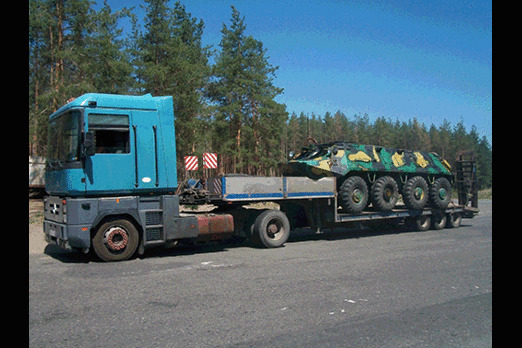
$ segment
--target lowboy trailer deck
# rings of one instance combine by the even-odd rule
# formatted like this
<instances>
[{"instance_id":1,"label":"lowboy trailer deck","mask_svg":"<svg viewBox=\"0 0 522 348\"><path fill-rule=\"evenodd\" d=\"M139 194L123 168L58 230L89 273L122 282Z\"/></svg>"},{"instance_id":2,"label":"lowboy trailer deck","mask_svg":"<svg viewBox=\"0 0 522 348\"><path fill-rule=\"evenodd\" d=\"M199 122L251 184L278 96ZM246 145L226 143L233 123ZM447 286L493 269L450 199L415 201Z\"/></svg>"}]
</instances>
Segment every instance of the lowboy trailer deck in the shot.
<instances>
[{"instance_id":1,"label":"lowboy trailer deck","mask_svg":"<svg viewBox=\"0 0 522 348\"><path fill-rule=\"evenodd\" d=\"M205 202L221 205L242 205L261 201L266 202L270 201L278 203L291 222L291 227L304 227L309 226L319 233L322 228L329 228L338 226L343 223L368 223L407 219L411 227L420 231L425 231L432 227L437 230L447 227L459 227L461 222L462 218L471 218L480 212L478 207L456 204L452 202L446 209L437 209L428 207L421 210L412 210L399 203L395 208L388 212L383 212L371 208L359 214L345 213L339 203L336 188L336 177L329 177L315 180L305 177L263 177L230 175L207 180L208 194ZM181 198L191 204L191 196Z\"/></svg>"}]
</instances>

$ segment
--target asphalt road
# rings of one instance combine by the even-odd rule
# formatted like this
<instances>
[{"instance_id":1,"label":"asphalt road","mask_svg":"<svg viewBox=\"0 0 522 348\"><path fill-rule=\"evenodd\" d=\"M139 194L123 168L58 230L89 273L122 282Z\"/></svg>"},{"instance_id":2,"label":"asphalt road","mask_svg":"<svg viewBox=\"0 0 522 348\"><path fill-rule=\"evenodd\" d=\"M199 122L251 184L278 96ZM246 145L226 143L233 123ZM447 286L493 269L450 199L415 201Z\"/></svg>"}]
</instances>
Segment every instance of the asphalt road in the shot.
<instances>
[{"instance_id":1,"label":"asphalt road","mask_svg":"<svg viewBox=\"0 0 522 348\"><path fill-rule=\"evenodd\" d=\"M254 249L244 244L230 243L150 251L145 258L110 264L94 262L80 254L70 253L48 246L44 254L29 254L29 347L330 347L489 347L492 343L492 201L481 201L481 214L472 220L464 220L461 228L422 232L400 232L389 229L375 232L336 230L317 236L305 230L293 235L285 247L277 249Z\"/></svg>"}]
</instances>

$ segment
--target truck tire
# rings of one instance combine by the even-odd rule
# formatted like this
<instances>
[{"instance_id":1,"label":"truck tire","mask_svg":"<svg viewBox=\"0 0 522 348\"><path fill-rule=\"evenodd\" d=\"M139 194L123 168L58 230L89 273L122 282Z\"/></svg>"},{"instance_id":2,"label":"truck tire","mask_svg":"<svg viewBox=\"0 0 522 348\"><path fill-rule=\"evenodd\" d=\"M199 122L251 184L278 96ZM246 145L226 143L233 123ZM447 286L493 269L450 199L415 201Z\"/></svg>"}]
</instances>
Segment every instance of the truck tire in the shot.
<instances>
[{"instance_id":1,"label":"truck tire","mask_svg":"<svg viewBox=\"0 0 522 348\"><path fill-rule=\"evenodd\" d=\"M425 206L427 202L428 198L428 187L427 183L425 179L419 176L415 176L407 181L403 188L403 192L402 193L404 202L409 209L414 210L422 210Z\"/></svg>"},{"instance_id":2,"label":"truck tire","mask_svg":"<svg viewBox=\"0 0 522 348\"><path fill-rule=\"evenodd\" d=\"M92 245L95 253L101 260L109 262L127 260L135 253L139 243L139 234L134 224L127 220L123 219L112 219L107 221L99 227L92 240Z\"/></svg>"},{"instance_id":3,"label":"truck tire","mask_svg":"<svg viewBox=\"0 0 522 348\"><path fill-rule=\"evenodd\" d=\"M289 238L290 230L290 224L286 215L282 212L278 210L268 210L261 213L255 220L252 231L252 240L255 245L263 246L269 248L274 248L282 246Z\"/></svg>"},{"instance_id":4,"label":"truck tire","mask_svg":"<svg viewBox=\"0 0 522 348\"><path fill-rule=\"evenodd\" d=\"M361 213L366 207L368 203L368 188L365 181L361 177L357 176L353 176L346 179L342 184L339 190L339 194L343 208L344 208L349 212L347 213L356 214Z\"/></svg>"},{"instance_id":5,"label":"truck tire","mask_svg":"<svg viewBox=\"0 0 522 348\"><path fill-rule=\"evenodd\" d=\"M438 178L431 186L429 190L429 194L430 202L431 206L438 209L446 209L451 201L451 185L449 181L445 178Z\"/></svg>"},{"instance_id":6,"label":"truck tire","mask_svg":"<svg viewBox=\"0 0 522 348\"><path fill-rule=\"evenodd\" d=\"M396 182L392 177L388 176L384 176L375 181L371 188L372 205L382 212L390 211L394 208L397 202L398 198L398 186Z\"/></svg>"}]
</instances>

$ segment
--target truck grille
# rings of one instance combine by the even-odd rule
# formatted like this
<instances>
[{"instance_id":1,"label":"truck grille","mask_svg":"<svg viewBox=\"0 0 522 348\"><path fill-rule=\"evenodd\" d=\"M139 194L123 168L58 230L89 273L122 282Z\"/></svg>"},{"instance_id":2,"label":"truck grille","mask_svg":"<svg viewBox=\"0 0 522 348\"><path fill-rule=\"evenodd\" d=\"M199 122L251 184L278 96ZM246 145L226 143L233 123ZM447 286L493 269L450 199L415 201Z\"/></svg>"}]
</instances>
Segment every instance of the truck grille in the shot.
<instances>
[{"instance_id":1,"label":"truck grille","mask_svg":"<svg viewBox=\"0 0 522 348\"><path fill-rule=\"evenodd\" d=\"M147 228L146 231L146 239L147 241L162 240L162 228L160 227L155 227L151 228Z\"/></svg>"},{"instance_id":2,"label":"truck grille","mask_svg":"<svg viewBox=\"0 0 522 348\"><path fill-rule=\"evenodd\" d=\"M153 211L149 212L146 212L145 217L146 222L145 222L147 226L154 225L162 225L162 212L160 211Z\"/></svg>"},{"instance_id":3,"label":"truck grille","mask_svg":"<svg viewBox=\"0 0 522 348\"><path fill-rule=\"evenodd\" d=\"M146 241L159 241L163 240L163 227L162 210L154 210L150 211L145 211L145 237Z\"/></svg>"}]
</instances>

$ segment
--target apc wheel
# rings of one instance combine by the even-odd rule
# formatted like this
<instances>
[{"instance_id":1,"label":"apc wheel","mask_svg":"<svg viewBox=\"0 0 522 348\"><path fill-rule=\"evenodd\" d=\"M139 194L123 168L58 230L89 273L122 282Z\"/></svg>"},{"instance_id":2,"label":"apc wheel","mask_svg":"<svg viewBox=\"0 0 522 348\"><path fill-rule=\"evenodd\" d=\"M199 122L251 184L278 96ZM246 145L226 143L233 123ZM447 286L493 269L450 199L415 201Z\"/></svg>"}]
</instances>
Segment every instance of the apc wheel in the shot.
<instances>
[{"instance_id":1,"label":"apc wheel","mask_svg":"<svg viewBox=\"0 0 522 348\"><path fill-rule=\"evenodd\" d=\"M341 199L342 206L350 213L355 214L362 212L366 207L368 203L368 188L365 182L361 177L357 176L353 176L346 179L341 185L339 194Z\"/></svg>"},{"instance_id":2,"label":"apc wheel","mask_svg":"<svg viewBox=\"0 0 522 348\"><path fill-rule=\"evenodd\" d=\"M121 219L116 219L105 222L97 231L92 241L94 251L101 260L109 262L127 260L134 254L138 246L139 240L139 234L135 226L127 220Z\"/></svg>"},{"instance_id":3,"label":"apc wheel","mask_svg":"<svg viewBox=\"0 0 522 348\"><path fill-rule=\"evenodd\" d=\"M398 198L398 186L396 182L391 176L385 176L378 179L373 185L371 189L372 204L379 210L384 212L392 210L395 206L397 202Z\"/></svg>"},{"instance_id":4,"label":"apc wheel","mask_svg":"<svg viewBox=\"0 0 522 348\"><path fill-rule=\"evenodd\" d=\"M435 208L442 209L447 208L451 200L451 185L449 181L445 178L438 178L431 186L429 190L429 195L431 206Z\"/></svg>"},{"instance_id":5,"label":"apc wheel","mask_svg":"<svg viewBox=\"0 0 522 348\"><path fill-rule=\"evenodd\" d=\"M432 219L432 225L433 229L438 230L444 229L446 225L447 221L447 217L445 213L440 213L442 214L433 214Z\"/></svg>"},{"instance_id":6,"label":"apc wheel","mask_svg":"<svg viewBox=\"0 0 522 348\"><path fill-rule=\"evenodd\" d=\"M428 187L427 183L425 179L419 176L415 176L407 181L403 188L403 192L402 193L404 202L409 209L414 210L421 210L425 207L428 197Z\"/></svg>"},{"instance_id":7,"label":"apc wheel","mask_svg":"<svg viewBox=\"0 0 522 348\"><path fill-rule=\"evenodd\" d=\"M278 210L267 210L260 214L255 220L252 232L252 237L254 244L261 245L270 248L274 248L282 246L288 239L290 234L290 224L286 215L282 212Z\"/></svg>"}]
</instances>

